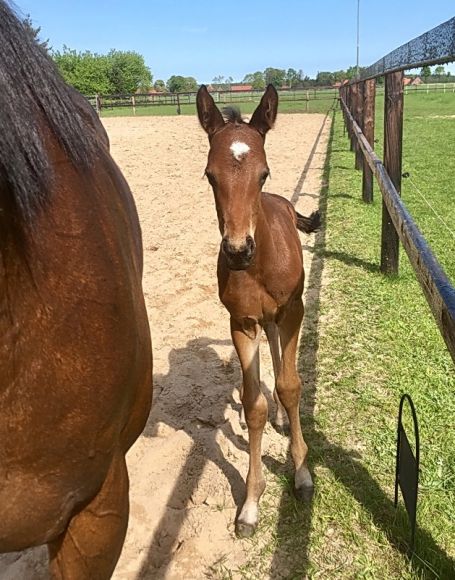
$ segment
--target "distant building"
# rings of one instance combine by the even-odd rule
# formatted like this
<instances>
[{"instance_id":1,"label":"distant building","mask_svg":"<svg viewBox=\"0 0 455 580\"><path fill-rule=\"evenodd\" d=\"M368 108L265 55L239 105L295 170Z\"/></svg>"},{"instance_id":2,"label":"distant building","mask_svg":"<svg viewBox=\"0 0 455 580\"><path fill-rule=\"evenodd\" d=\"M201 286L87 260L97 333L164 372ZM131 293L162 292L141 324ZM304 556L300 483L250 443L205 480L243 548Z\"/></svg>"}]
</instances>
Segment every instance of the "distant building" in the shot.
<instances>
[{"instance_id":1,"label":"distant building","mask_svg":"<svg viewBox=\"0 0 455 580\"><path fill-rule=\"evenodd\" d=\"M403 85L405 86L412 85L414 86L418 85L423 84L423 82L421 78L419 77L405 77L403 81Z\"/></svg>"},{"instance_id":2,"label":"distant building","mask_svg":"<svg viewBox=\"0 0 455 580\"><path fill-rule=\"evenodd\" d=\"M252 85L248 84L231 84L230 89L233 92L250 91L254 90Z\"/></svg>"}]
</instances>

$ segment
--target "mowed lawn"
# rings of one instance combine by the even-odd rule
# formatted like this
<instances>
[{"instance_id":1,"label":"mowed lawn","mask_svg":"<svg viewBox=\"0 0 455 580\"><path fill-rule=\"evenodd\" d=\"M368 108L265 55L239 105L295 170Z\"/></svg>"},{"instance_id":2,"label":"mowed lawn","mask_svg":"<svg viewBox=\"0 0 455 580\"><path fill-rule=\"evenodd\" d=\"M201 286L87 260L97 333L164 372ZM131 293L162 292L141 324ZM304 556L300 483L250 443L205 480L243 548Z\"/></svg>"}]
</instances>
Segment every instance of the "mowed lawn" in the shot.
<instances>
[{"instance_id":1,"label":"mowed lawn","mask_svg":"<svg viewBox=\"0 0 455 580\"><path fill-rule=\"evenodd\" d=\"M265 457L269 484L262 502L261 523L257 534L251 541L251 562L237 571L217 569L221 577L271 578L369 578L374 579L455 578L455 369L404 251L401 248L399 277L388 278L379 273L381 217L381 198L376 188L374 203L368 206L361 201L361 172L353 170L354 160L344 133L341 112L334 113L321 208L324 214L325 230L317 233L316 260L306 282L313 292L306 304L306 315L300 349L299 366L304 382L302 421L317 491L312 506L300 505L292 496L292 482L289 477L289 457L278 463ZM453 155L455 140L455 95L410 95L405 102L404 153L403 168L411 177L403 180L403 198L449 275L455 279L453 232L455 228L455 162ZM406 557L410 532L401 496L398 511L393 506L397 410L401 394L409 393L415 402L419 423L421 447L421 467L415 554L411 560ZM377 116L378 151L382 150L382 103L378 97ZM417 186L447 225L447 230L416 191ZM404 416L408 430L411 426L407 409Z\"/></svg>"}]
</instances>

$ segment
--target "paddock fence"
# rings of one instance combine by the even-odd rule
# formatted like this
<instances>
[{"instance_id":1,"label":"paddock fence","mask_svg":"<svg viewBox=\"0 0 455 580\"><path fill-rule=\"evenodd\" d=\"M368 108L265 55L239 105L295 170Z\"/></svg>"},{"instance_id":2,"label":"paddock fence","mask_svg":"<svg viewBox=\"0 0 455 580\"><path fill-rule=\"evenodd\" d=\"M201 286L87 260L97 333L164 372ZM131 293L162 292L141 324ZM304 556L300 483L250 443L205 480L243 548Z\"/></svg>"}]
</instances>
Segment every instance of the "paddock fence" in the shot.
<instances>
[{"instance_id":1,"label":"paddock fence","mask_svg":"<svg viewBox=\"0 0 455 580\"><path fill-rule=\"evenodd\" d=\"M90 95L86 97L99 114L106 111L122 108L129 108L134 116L137 108L152 107L173 107L180 114L183 105L195 105L197 92L183 92L177 93L162 92L158 93L146 93L103 95ZM334 100L338 98L338 89L333 87L319 87L304 89L278 89L280 102L299 103L299 107L304 111L309 111L311 101L324 100ZM215 90L210 93L217 104L226 106L249 102L259 103L264 91L260 90L235 91L225 90ZM453 83L453 89L455 92L455 84Z\"/></svg>"},{"instance_id":2,"label":"paddock fence","mask_svg":"<svg viewBox=\"0 0 455 580\"><path fill-rule=\"evenodd\" d=\"M373 201L373 175L376 179L382 196L381 271L386 274L397 274L399 261L399 240L402 243L450 353L455 363L455 290L414 221L400 197L402 170L402 158L404 71L428 65L443 64L455 61L455 17L394 50L366 69L361 77L340 88L339 97L346 127L351 141L351 150L355 151L355 168L363 171L362 196L364 202L368 203ZM375 114L375 98L378 79L384 77L384 162L374 153Z\"/></svg>"}]
</instances>

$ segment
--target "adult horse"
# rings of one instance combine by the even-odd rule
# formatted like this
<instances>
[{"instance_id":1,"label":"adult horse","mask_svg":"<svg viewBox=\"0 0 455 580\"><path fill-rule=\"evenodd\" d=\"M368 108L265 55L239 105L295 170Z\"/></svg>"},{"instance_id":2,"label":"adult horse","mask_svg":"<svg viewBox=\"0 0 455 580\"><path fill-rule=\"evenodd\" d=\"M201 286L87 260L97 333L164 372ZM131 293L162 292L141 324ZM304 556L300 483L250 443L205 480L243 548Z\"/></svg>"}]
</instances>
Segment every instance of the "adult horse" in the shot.
<instances>
[{"instance_id":1,"label":"adult horse","mask_svg":"<svg viewBox=\"0 0 455 580\"><path fill-rule=\"evenodd\" d=\"M205 86L200 87L197 97L197 107L200 123L209 136L210 148L205 173L213 189L222 240L218 260L218 282L220 299L229 312L232 338L242 367L243 379L241 398L249 433L250 461L246 484L246 498L236 523L237 535L250 536L255 530L258 520L258 503L265 487L261 462L261 442L263 429L267 418L267 401L260 389L260 371L258 350L262 329L265 329L270 346L275 376L274 398L277 404L276 424L284 427L283 405L288 415L291 438L291 452L295 466L295 492L297 497L306 498L311 497L313 486L311 476L306 463L307 448L302 435L299 413L301 385L296 369L296 349L304 310L302 300L304 277L302 251L297 229L310 233L320 225L319 213L315 212L309 218L298 214L287 200L277 195L261 192L269 173L264 147L265 135L274 124L277 115L278 95L273 86L269 85L249 123L244 123L238 109L227 109L225 121Z\"/></svg>"},{"instance_id":2,"label":"adult horse","mask_svg":"<svg viewBox=\"0 0 455 580\"><path fill-rule=\"evenodd\" d=\"M51 577L82 580L110 578L121 551L128 522L128 475L124 455L142 431L150 409L152 393L152 366L150 334L141 286L142 250L139 222L129 187L109 154L107 138L98 119L84 99L62 81L53 64L4 1L0 0L0 471L0 552L18 551L36 545L48 544Z\"/></svg>"}]
</instances>

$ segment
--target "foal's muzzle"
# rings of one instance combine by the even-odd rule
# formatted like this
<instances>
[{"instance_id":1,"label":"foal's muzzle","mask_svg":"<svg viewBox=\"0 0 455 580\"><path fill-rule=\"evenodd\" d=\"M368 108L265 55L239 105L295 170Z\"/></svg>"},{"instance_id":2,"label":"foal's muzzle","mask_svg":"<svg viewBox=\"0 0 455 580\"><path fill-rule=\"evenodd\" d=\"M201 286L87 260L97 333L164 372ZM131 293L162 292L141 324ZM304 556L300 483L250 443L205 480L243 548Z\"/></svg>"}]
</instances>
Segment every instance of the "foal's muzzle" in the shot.
<instances>
[{"instance_id":1,"label":"foal's muzzle","mask_svg":"<svg viewBox=\"0 0 455 580\"><path fill-rule=\"evenodd\" d=\"M228 267L233 270L245 270L251 265L256 249L256 245L254 239L249 235L247 235L244 244L241 246L233 246L228 237L223 237L221 244L222 251L226 258Z\"/></svg>"}]
</instances>

